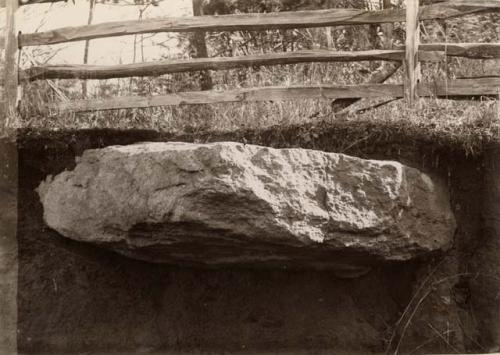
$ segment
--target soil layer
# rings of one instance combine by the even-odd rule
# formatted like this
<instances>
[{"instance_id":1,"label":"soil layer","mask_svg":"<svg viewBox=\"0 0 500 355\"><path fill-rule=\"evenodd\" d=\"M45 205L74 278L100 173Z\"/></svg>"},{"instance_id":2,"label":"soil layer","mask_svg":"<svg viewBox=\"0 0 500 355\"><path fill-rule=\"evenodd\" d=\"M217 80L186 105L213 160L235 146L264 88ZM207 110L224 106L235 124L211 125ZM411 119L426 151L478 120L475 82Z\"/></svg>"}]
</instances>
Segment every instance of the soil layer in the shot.
<instances>
[{"instance_id":1,"label":"soil layer","mask_svg":"<svg viewBox=\"0 0 500 355\"><path fill-rule=\"evenodd\" d=\"M483 193L483 159L481 155L469 156L454 142L435 143L420 137L408 137L397 131L337 125L325 127L300 126L288 128L218 134L211 133L176 136L148 131L126 131L100 130L53 132L21 132L19 142L19 226L18 344L20 351L27 353L183 352L196 353L203 351L309 353L326 349L340 353L381 353L398 349L400 353L440 353L485 349L493 344L475 320L488 310L472 297L470 261L482 240L481 204ZM332 272L276 270L183 268L139 262L87 244L67 240L45 226L42 217L42 207L34 190L47 175L74 168L76 158L86 149L144 141L175 141L196 142L233 141L279 147L301 147L348 154L365 158L396 160L446 179L449 185L453 208L458 224L454 246L450 251L410 262L383 264L360 278L341 279Z\"/></svg>"}]
</instances>

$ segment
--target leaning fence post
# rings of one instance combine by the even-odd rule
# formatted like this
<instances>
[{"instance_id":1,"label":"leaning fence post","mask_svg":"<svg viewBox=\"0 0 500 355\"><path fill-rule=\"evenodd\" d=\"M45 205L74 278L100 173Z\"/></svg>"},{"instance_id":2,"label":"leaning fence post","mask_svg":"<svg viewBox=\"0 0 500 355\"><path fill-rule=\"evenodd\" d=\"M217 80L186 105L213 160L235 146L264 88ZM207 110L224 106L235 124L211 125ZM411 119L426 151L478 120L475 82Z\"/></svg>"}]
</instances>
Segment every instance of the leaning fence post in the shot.
<instances>
[{"instance_id":1,"label":"leaning fence post","mask_svg":"<svg viewBox=\"0 0 500 355\"><path fill-rule=\"evenodd\" d=\"M15 132L11 124L16 116L17 92L18 83L16 54L18 47L14 16L18 6L18 0L6 0L5 38L4 87L4 92L0 100L4 102L4 106L0 108L0 354L17 354L17 313L18 247L17 239L18 171L18 154L15 134L10 133Z\"/></svg>"},{"instance_id":2,"label":"leaning fence post","mask_svg":"<svg viewBox=\"0 0 500 355\"><path fill-rule=\"evenodd\" d=\"M419 0L406 0L406 45L405 68L405 98L410 107L413 107L418 97L417 87L420 76L420 67L418 59L418 52L420 32L418 18L419 4Z\"/></svg>"},{"instance_id":3,"label":"leaning fence post","mask_svg":"<svg viewBox=\"0 0 500 355\"><path fill-rule=\"evenodd\" d=\"M6 7L5 46L4 77L4 96L5 100L3 113L0 119L0 135L4 135L15 120L16 116L17 97L18 89L18 67L17 62L18 40L15 24L15 13L19 6L17 0L6 0Z\"/></svg>"}]
</instances>

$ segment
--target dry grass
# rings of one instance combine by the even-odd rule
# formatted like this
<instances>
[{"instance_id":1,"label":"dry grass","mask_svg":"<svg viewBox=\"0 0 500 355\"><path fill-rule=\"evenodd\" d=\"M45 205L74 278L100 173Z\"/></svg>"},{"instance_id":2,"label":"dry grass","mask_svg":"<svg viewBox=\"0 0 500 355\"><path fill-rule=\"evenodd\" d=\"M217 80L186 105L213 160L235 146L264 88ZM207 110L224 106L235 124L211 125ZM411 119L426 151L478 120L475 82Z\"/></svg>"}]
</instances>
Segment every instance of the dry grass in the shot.
<instances>
[{"instance_id":1,"label":"dry grass","mask_svg":"<svg viewBox=\"0 0 500 355\"><path fill-rule=\"evenodd\" d=\"M489 99L481 101L460 101L433 99L421 99L417 108L409 109L402 100L397 100L377 108L361 113L352 113L348 115L336 115L329 101L323 100L302 100L298 101L204 105L108 111L60 115L56 113L48 114L32 103L37 103L37 98L33 98L29 101L24 100L22 127L46 130L105 128L128 129L148 129L179 134L186 133L196 134L208 131L224 132L244 129L261 129L277 125L283 127L300 124L321 122L334 124L339 121L356 123L369 121L379 122L384 126L398 127L408 135L414 134L418 136L425 134L431 137L446 137L447 141L461 144L466 151L472 154L479 150L484 142L498 139L500 130L500 120L497 101ZM44 83L33 83L34 89L30 92L39 95L45 91L35 87Z\"/></svg>"},{"instance_id":2,"label":"dry grass","mask_svg":"<svg viewBox=\"0 0 500 355\"><path fill-rule=\"evenodd\" d=\"M46 103L62 99L46 82L35 82L25 85L24 99L22 103L22 126L45 129L82 128L142 128L173 132L192 131L209 129L216 130L233 130L239 128L264 127L277 124L296 124L319 116L324 117L332 113L329 103L321 100L309 100L300 102L252 103L188 106L180 107L167 107L72 114L62 116L55 113L48 113L43 108ZM364 73L368 70L366 66L373 66L379 63L329 64L314 64L305 64L220 71L211 73L215 90L227 90L238 88L278 85L283 86L333 83L351 83L362 82ZM185 91L199 90L199 73L168 75L144 80L139 78L102 81L89 83L91 98L127 95L154 95ZM79 82L66 80L54 83L68 99L81 98Z\"/></svg>"},{"instance_id":3,"label":"dry grass","mask_svg":"<svg viewBox=\"0 0 500 355\"><path fill-rule=\"evenodd\" d=\"M351 120L370 120L374 122L383 122L390 125L403 125L405 130L419 134L426 134L437 137L446 136L448 141L461 144L467 153L473 154L480 150L484 142L496 140L500 137L500 116L498 112L498 101L494 100L474 101L460 101L433 99L421 99L417 108L413 109L408 108L401 99L382 107L351 118Z\"/></svg>"},{"instance_id":4,"label":"dry grass","mask_svg":"<svg viewBox=\"0 0 500 355\"><path fill-rule=\"evenodd\" d=\"M228 131L269 127L274 125L287 126L311 122L360 121L369 120L399 127L406 131L434 136L446 135L448 140L461 142L467 151L473 152L483 140L497 139L499 130L499 113L495 101L491 99L477 102L428 99L421 100L418 109L408 109L400 99L362 114L336 115L329 101L323 100L308 100L281 102L205 105L108 111L60 115L56 112L47 112L44 108L47 103L61 100L81 98L81 82L76 80L62 80L54 82L43 81L26 84L21 109L21 127L26 128L53 130L98 128L145 129L176 133L194 133L208 131ZM225 90L247 87L329 84L354 84L364 82L368 74L380 66L382 62L357 62L353 63L318 63L265 67L211 72L215 90ZM156 95L184 91L199 90L200 73L186 73L160 76L156 78L138 78L88 82L89 98L100 98L127 95ZM451 41L499 41L500 25L497 14L466 17L448 22L446 28L434 22L423 23L422 42ZM495 67L495 63L453 58L444 64L422 64L423 80L429 82L462 76L481 75L485 74L485 66ZM273 48L274 43L281 43L285 32L272 35L270 31L254 34L253 48L241 47L234 38L230 40L234 48L244 51L235 55L260 53L259 51L278 51L284 48ZM343 27L332 28L335 49L368 49L367 31L352 27L345 27L349 35L348 48L343 48L340 42ZM305 48L312 45L324 48L326 44L325 29L307 29L298 31L287 32L287 36L295 36L297 45ZM402 82L401 69L389 82Z\"/></svg>"}]
</instances>

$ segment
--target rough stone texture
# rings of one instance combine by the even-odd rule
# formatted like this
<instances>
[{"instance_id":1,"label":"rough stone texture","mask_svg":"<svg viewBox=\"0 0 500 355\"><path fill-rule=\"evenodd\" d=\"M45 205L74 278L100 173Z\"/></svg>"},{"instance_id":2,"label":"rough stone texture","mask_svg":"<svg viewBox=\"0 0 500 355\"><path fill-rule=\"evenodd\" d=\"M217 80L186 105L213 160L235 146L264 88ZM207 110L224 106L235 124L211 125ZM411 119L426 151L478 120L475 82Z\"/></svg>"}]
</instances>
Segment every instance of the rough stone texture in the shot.
<instances>
[{"instance_id":1,"label":"rough stone texture","mask_svg":"<svg viewBox=\"0 0 500 355\"><path fill-rule=\"evenodd\" d=\"M277 149L235 143L192 144L186 143L144 143L126 146L116 146L86 151L78 161L75 169L47 179L38 189L44 209L44 217L46 224L68 238L98 244L135 258L155 262L213 265L242 264L327 268L339 269L356 274L366 271L370 263L379 260L405 260L450 246L455 228L455 221L449 205L447 190L442 184L417 170L392 161L365 160L340 154L301 149Z\"/></svg>"}]
</instances>

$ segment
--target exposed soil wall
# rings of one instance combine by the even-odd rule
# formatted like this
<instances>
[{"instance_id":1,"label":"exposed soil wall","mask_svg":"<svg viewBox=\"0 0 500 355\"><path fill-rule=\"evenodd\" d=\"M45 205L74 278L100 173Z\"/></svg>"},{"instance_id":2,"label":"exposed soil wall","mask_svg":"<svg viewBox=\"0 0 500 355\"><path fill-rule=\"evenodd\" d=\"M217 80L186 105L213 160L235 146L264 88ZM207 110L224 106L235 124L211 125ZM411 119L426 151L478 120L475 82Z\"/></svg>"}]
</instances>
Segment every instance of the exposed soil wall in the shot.
<instances>
[{"instance_id":1,"label":"exposed soil wall","mask_svg":"<svg viewBox=\"0 0 500 355\"><path fill-rule=\"evenodd\" d=\"M18 341L20 350L27 353L112 352L184 351L194 353L202 350L258 352L263 350L286 353L327 349L348 353L380 353L398 348L400 353L449 352L479 349L490 346L493 340L484 336L487 325L475 321L486 311L471 287L470 260L482 238L481 202L483 195L483 156L468 157L454 142L436 143L421 137L409 137L400 132L367 124L362 126L343 125L320 127L305 126L228 134L208 134L177 137L146 131L22 132L19 143L20 166L19 223ZM446 255L435 255L411 262L382 265L366 275L356 279L340 279L330 272L232 269L214 270L192 269L150 264L132 260L90 245L69 241L43 225L41 205L34 190L45 177L75 167L74 159L86 149L144 141L165 141L169 140L206 142L230 140L279 147L302 147L349 154L366 158L393 159L445 178L449 183L453 207L458 223L455 245Z\"/></svg>"},{"instance_id":2,"label":"exposed soil wall","mask_svg":"<svg viewBox=\"0 0 500 355\"><path fill-rule=\"evenodd\" d=\"M17 224L17 152L16 145L11 141L0 141L0 354L11 354L15 352L17 348L17 335L16 331L17 327L17 299L18 261L17 238L16 230Z\"/></svg>"},{"instance_id":3,"label":"exposed soil wall","mask_svg":"<svg viewBox=\"0 0 500 355\"><path fill-rule=\"evenodd\" d=\"M477 241L476 248L471 249L470 259L472 260L468 270L471 274L471 296L474 301L471 315L477 319L481 344L488 344L488 350L499 352L500 348L500 217L500 146L494 145L486 149L484 189L485 193L482 203L483 231Z\"/></svg>"}]
</instances>

